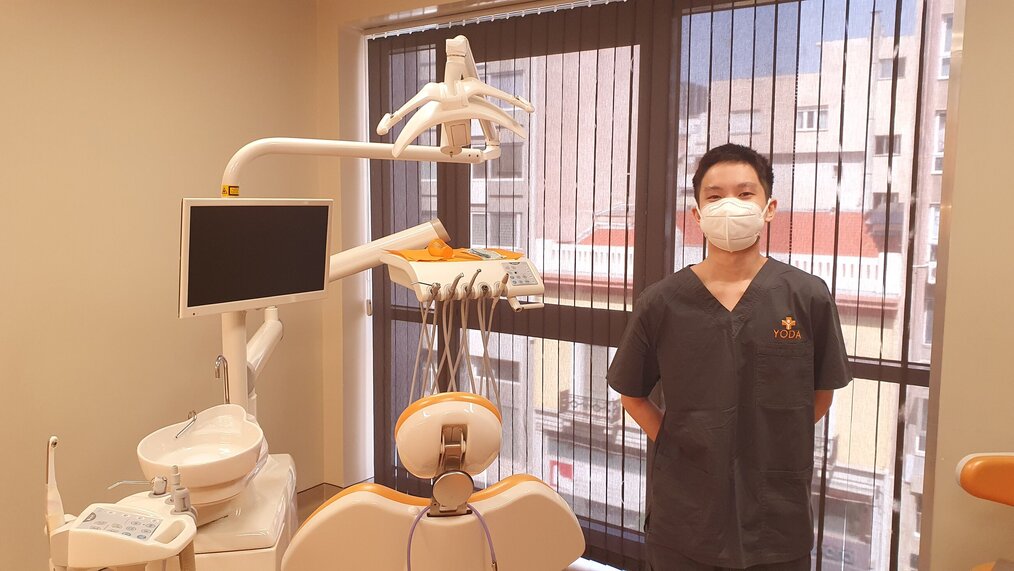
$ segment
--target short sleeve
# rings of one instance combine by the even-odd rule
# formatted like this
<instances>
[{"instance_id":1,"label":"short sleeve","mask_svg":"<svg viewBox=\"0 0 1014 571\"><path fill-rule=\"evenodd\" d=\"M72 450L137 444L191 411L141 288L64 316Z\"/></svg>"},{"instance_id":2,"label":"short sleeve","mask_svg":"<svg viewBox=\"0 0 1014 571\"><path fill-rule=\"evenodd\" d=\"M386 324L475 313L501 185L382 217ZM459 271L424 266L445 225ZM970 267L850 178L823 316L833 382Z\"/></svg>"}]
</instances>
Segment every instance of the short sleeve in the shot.
<instances>
[{"instance_id":1,"label":"short sleeve","mask_svg":"<svg viewBox=\"0 0 1014 571\"><path fill-rule=\"evenodd\" d=\"M652 303L643 296L637 301L619 345L607 373L607 380L610 387L622 395L633 397L648 397L658 382L660 373L655 348L656 344L655 333L657 329L656 322L660 317L658 311L651 309Z\"/></svg>"},{"instance_id":2,"label":"short sleeve","mask_svg":"<svg viewBox=\"0 0 1014 571\"><path fill-rule=\"evenodd\" d=\"M812 302L815 377L814 390L834 390L847 386L853 379L843 337L838 311L830 292L825 283L821 280L818 293Z\"/></svg>"}]
</instances>

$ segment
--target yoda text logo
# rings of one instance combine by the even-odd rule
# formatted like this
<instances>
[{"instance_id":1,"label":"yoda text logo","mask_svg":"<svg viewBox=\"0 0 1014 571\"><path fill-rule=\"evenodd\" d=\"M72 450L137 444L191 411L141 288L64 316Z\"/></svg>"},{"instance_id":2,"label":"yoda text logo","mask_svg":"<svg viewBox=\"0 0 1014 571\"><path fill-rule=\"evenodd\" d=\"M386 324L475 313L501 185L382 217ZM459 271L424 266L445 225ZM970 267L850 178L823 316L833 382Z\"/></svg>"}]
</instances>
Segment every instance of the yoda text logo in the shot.
<instances>
[{"instance_id":1,"label":"yoda text logo","mask_svg":"<svg viewBox=\"0 0 1014 571\"><path fill-rule=\"evenodd\" d=\"M801 332L794 327L798 324L797 323L792 316L787 316L781 322L783 329L774 329L773 334L775 339L791 339L802 340Z\"/></svg>"}]
</instances>

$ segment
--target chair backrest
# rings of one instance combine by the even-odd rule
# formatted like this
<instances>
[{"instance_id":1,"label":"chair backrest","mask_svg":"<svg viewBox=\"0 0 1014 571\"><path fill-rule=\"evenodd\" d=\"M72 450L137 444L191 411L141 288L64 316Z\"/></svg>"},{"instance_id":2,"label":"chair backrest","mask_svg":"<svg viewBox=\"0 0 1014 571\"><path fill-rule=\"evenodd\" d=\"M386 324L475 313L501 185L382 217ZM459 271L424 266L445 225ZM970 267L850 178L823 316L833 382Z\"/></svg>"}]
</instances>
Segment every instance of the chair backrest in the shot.
<instances>
[{"instance_id":1,"label":"chair backrest","mask_svg":"<svg viewBox=\"0 0 1014 571\"><path fill-rule=\"evenodd\" d=\"M406 568L409 533L419 511L427 509L428 500L404 494L376 484L361 484L342 491L315 511L295 535L283 559L282 571L314 571L320 569L390 571L402 571ZM472 495L470 502L488 524L500 571L556 571L565 569L585 551L583 534L574 514L560 496L540 480L529 475L515 475ZM412 571L443 571L447 569L490 570L491 559L485 535L475 514L451 517L422 517L413 538Z\"/></svg>"}]
</instances>

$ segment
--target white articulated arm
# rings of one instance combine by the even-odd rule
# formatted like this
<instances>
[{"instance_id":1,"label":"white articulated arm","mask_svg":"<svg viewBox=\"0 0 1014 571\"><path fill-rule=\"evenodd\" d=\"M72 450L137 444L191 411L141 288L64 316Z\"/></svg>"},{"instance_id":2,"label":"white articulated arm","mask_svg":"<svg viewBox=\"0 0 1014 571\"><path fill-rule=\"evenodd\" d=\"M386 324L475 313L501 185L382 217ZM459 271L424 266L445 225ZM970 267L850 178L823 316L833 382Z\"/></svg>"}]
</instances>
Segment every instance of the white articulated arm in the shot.
<instances>
[{"instance_id":1,"label":"white articulated arm","mask_svg":"<svg viewBox=\"0 0 1014 571\"><path fill-rule=\"evenodd\" d=\"M442 84L434 83L426 83L419 92L394 113L386 113L378 124L376 131L378 135L383 136L387 134L393 126L402 120L411 112L421 106L432 101L440 101L447 97L446 91Z\"/></svg>"},{"instance_id":2,"label":"white articulated arm","mask_svg":"<svg viewBox=\"0 0 1014 571\"><path fill-rule=\"evenodd\" d=\"M483 83L479 76L467 39L461 36L446 40L447 63L444 72L444 81L440 83L429 83L415 96L393 114L386 114L377 126L377 134L387 135L394 125L416 110L393 145L392 154L398 158L415 139L431 128L440 126L440 153L453 157L463 153L472 143L472 121L477 119L483 132L486 148L482 153L483 160L498 158L500 142L497 126L503 127L526 139L525 129L514 118L498 106L487 101L485 97L495 97L530 113L534 111L533 105L524 99Z\"/></svg>"},{"instance_id":3,"label":"white articulated arm","mask_svg":"<svg viewBox=\"0 0 1014 571\"><path fill-rule=\"evenodd\" d=\"M456 123L450 129L453 143L447 143L450 149L441 147L441 151L453 155L461 152L461 143L469 143L471 136L468 121L472 119L486 120L505 127L523 139L526 138L526 133L520 124L498 107L484 100L471 100L468 107L449 109L434 101L427 103L410 119L394 144L393 153L397 156L414 140L427 130L435 126Z\"/></svg>"},{"instance_id":4,"label":"white articulated arm","mask_svg":"<svg viewBox=\"0 0 1014 571\"><path fill-rule=\"evenodd\" d=\"M496 97L524 110L525 112L530 113L534 112L534 106L522 97L510 94L492 86L486 84L476 78L465 78L460 81L460 87L467 97L478 96L483 96Z\"/></svg>"}]
</instances>

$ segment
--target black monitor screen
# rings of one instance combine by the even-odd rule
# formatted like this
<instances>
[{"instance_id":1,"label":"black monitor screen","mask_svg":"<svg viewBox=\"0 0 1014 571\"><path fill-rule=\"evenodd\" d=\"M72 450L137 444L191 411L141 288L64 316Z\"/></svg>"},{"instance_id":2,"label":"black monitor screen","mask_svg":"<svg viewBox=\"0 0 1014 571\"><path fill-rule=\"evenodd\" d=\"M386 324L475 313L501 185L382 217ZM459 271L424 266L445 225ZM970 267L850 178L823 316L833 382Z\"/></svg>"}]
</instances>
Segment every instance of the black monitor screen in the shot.
<instances>
[{"instance_id":1,"label":"black monitor screen","mask_svg":"<svg viewBox=\"0 0 1014 571\"><path fill-rule=\"evenodd\" d=\"M265 205L215 206L193 205L190 212L189 241L189 263L187 283L187 306L191 307L319 291L325 289L328 248L328 207L319 205Z\"/></svg>"}]
</instances>

